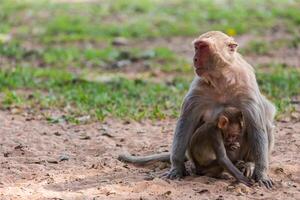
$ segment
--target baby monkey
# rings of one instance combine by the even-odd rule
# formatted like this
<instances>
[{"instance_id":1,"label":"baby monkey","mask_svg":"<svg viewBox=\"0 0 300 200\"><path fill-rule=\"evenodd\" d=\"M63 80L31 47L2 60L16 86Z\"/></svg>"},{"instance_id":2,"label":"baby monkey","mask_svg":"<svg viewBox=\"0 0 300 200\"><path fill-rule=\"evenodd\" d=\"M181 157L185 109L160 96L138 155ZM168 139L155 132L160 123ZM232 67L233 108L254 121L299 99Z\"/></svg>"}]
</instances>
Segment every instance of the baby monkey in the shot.
<instances>
[{"instance_id":1,"label":"baby monkey","mask_svg":"<svg viewBox=\"0 0 300 200\"><path fill-rule=\"evenodd\" d=\"M188 156L195 166L196 174L201 175L206 175L216 177L220 177L223 171L226 170L231 174L239 181L247 185L251 185L250 180L243 175L249 177L252 175L254 167L250 163L246 163L242 161L238 161L239 158L240 146L243 134L243 116L240 110L231 106L226 106L218 115L216 120L212 122L206 122L197 129L192 136L192 137L188 146ZM237 163L237 167L233 164L233 163Z\"/></svg>"},{"instance_id":2,"label":"baby monkey","mask_svg":"<svg viewBox=\"0 0 300 200\"><path fill-rule=\"evenodd\" d=\"M240 146L243 128L243 119L242 112L236 108L234 107L225 107L225 108L218 118L218 128L220 128L222 133L224 145L228 156L231 161L233 162L237 161L239 153Z\"/></svg>"}]
</instances>

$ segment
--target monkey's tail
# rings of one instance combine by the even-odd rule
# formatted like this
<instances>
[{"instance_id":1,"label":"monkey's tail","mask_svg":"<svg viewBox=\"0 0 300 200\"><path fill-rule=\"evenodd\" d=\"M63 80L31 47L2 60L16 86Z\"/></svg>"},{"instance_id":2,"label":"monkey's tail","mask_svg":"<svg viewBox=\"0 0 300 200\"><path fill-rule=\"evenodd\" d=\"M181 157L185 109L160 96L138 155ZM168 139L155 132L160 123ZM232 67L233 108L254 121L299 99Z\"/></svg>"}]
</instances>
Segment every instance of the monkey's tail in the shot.
<instances>
[{"instance_id":1,"label":"monkey's tail","mask_svg":"<svg viewBox=\"0 0 300 200\"><path fill-rule=\"evenodd\" d=\"M145 156L133 156L129 154L125 154L119 155L118 160L125 162L137 164L142 164L140 165L146 164L153 161L157 161L170 162L170 154L169 152L166 152L162 153Z\"/></svg>"}]
</instances>

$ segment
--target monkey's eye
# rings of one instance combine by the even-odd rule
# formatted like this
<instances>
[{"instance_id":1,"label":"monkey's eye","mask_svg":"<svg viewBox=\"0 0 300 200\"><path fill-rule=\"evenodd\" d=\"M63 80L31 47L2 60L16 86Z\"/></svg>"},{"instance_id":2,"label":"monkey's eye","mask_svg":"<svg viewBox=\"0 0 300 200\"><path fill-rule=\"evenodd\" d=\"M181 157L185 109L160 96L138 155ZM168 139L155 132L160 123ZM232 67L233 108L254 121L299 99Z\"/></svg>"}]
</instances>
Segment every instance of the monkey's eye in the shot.
<instances>
[{"instance_id":1,"label":"monkey's eye","mask_svg":"<svg viewBox=\"0 0 300 200\"><path fill-rule=\"evenodd\" d=\"M194 50L198 50L198 47L197 46L193 47L196 49Z\"/></svg>"}]
</instances>

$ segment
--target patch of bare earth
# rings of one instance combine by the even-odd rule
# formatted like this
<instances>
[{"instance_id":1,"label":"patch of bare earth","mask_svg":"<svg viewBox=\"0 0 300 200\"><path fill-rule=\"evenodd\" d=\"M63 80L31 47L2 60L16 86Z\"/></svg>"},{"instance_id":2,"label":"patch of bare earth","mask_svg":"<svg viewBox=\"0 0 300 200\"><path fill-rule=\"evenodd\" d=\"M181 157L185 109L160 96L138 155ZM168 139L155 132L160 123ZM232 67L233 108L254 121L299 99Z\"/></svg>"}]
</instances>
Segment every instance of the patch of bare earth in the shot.
<instances>
[{"instance_id":1,"label":"patch of bare earth","mask_svg":"<svg viewBox=\"0 0 300 200\"><path fill-rule=\"evenodd\" d=\"M233 179L226 180L192 175L180 181L166 181L157 177L169 169L169 164L158 162L143 167L123 163L117 160L117 156L121 153L128 152L144 155L149 153L167 151L172 141L173 131L176 121L169 120L154 122L146 121L142 123L133 122L129 123L113 120L85 125L51 124L45 121L11 114L7 112L0 111L0 199L112 199L246 199L295 199L300 197L300 120L277 123L276 134L276 143L274 152L272 153L270 175L275 182L275 189L269 190L256 186L249 188L240 184L235 184Z\"/></svg>"}]
</instances>

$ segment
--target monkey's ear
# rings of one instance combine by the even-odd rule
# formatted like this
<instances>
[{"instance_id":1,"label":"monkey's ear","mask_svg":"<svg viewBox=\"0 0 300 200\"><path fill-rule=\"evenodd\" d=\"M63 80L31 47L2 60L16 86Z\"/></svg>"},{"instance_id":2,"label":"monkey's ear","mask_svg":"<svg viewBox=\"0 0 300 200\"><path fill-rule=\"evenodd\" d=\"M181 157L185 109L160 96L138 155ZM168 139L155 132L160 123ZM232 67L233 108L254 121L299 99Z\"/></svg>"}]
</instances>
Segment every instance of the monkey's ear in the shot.
<instances>
[{"instance_id":1,"label":"monkey's ear","mask_svg":"<svg viewBox=\"0 0 300 200\"><path fill-rule=\"evenodd\" d=\"M235 52L237 50L238 44L234 42L230 43L229 42L228 46L230 50L230 51Z\"/></svg>"},{"instance_id":2,"label":"monkey's ear","mask_svg":"<svg viewBox=\"0 0 300 200\"><path fill-rule=\"evenodd\" d=\"M222 129L226 128L229 121L228 118L223 115L219 117L218 124L218 128Z\"/></svg>"},{"instance_id":3,"label":"monkey's ear","mask_svg":"<svg viewBox=\"0 0 300 200\"><path fill-rule=\"evenodd\" d=\"M193 40L191 44L194 46L195 44L199 39L197 38Z\"/></svg>"}]
</instances>

